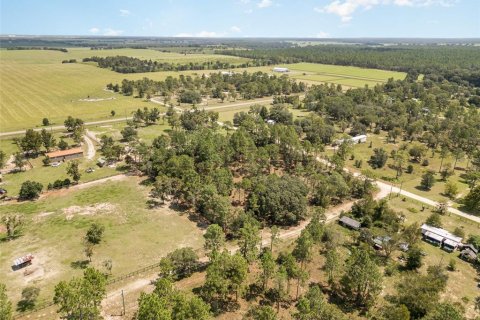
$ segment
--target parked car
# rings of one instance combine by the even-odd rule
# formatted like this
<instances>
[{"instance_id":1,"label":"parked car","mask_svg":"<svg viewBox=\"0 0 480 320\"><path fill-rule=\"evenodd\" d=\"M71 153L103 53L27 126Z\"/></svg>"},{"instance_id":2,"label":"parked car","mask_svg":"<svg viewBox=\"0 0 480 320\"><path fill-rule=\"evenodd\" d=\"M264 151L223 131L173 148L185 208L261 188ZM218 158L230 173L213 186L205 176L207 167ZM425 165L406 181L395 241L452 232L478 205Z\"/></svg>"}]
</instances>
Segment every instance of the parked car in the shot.
<instances>
[{"instance_id":1,"label":"parked car","mask_svg":"<svg viewBox=\"0 0 480 320\"><path fill-rule=\"evenodd\" d=\"M51 164L52 167L57 167L61 165L61 162L54 162L52 163Z\"/></svg>"},{"instance_id":2,"label":"parked car","mask_svg":"<svg viewBox=\"0 0 480 320\"><path fill-rule=\"evenodd\" d=\"M90 167L86 169L86 173L91 173L95 171L93 168Z\"/></svg>"}]
</instances>

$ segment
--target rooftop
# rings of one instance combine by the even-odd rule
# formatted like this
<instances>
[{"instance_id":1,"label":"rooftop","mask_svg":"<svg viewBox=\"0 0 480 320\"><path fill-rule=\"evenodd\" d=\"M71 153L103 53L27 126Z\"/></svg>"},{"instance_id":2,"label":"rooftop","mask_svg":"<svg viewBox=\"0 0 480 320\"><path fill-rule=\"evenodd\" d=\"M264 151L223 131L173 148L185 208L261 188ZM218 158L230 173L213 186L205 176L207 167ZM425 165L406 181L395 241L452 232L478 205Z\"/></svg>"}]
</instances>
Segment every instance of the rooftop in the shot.
<instances>
[{"instance_id":1,"label":"rooftop","mask_svg":"<svg viewBox=\"0 0 480 320\"><path fill-rule=\"evenodd\" d=\"M347 216L342 216L339 221L349 226L356 228L360 228L361 224L360 222L351 218Z\"/></svg>"},{"instance_id":2,"label":"rooftop","mask_svg":"<svg viewBox=\"0 0 480 320\"><path fill-rule=\"evenodd\" d=\"M463 238L459 237L458 237L443 229L434 227L426 224L421 225L422 233L423 234L433 238L431 235L433 234L437 236L457 243L461 243Z\"/></svg>"},{"instance_id":3,"label":"rooftop","mask_svg":"<svg viewBox=\"0 0 480 320\"><path fill-rule=\"evenodd\" d=\"M74 148L65 150L60 150L52 152L46 154L49 158L53 158L67 156L82 153L83 155L83 148L81 147L76 147L78 148Z\"/></svg>"}]
</instances>

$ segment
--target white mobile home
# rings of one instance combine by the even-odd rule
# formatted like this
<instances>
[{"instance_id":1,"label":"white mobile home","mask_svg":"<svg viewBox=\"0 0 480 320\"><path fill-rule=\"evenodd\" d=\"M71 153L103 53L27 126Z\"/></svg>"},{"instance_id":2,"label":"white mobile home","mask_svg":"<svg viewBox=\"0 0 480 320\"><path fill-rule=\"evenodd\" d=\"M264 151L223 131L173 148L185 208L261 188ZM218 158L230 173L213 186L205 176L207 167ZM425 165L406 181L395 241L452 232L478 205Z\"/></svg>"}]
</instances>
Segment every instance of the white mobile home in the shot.
<instances>
[{"instance_id":1,"label":"white mobile home","mask_svg":"<svg viewBox=\"0 0 480 320\"><path fill-rule=\"evenodd\" d=\"M453 251L462 245L462 238L458 237L443 229L434 227L426 224L423 224L421 227L422 236L424 240L428 242L441 247L447 251Z\"/></svg>"},{"instance_id":2,"label":"white mobile home","mask_svg":"<svg viewBox=\"0 0 480 320\"><path fill-rule=\"evenodd\" d=\"M345 140L350 141L354 144L364 143L367 142L367 136L365 135L359 135L357 136L344 139L340 139L333 142L334 145L341 145Z\"/></svg>"},{"instance_id":3,"label":"white mobile home","mask_svg":"<svg viewBox=\"0 0 480 320\"><path fill-rule=\"evenodd\" d=\"M285 73L289 72L289 69L284 67L274 67L273 70L273 72Z\"/></svg>"}]
</instances>

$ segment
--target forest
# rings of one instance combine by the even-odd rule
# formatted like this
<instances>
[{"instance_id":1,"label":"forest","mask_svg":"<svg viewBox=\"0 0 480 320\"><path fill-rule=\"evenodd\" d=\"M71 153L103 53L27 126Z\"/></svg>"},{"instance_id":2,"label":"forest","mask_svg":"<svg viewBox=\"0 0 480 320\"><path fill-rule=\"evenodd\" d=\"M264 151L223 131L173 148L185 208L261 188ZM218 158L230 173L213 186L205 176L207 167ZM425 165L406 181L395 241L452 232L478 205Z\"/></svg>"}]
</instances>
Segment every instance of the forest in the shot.
<instances>
[{"instance_id":1,"label":"forest","mask_svg":"<svg viewBox=\"0 0 480 320\"><path fill-rule=\"evenodd\" d=\"M254 59L268 60L273 64L306 62L374 68L407 72L412 79L416 79L420 74L424 74L426 78L440 82L444 79L459 84L471 85L480 87L480 50L474 46L411 45L405 46L367 46L311 45L311 46L274 49L232 50L220 50L216 53L227 55L232 55Z\"/></svg>"}]
</instances>

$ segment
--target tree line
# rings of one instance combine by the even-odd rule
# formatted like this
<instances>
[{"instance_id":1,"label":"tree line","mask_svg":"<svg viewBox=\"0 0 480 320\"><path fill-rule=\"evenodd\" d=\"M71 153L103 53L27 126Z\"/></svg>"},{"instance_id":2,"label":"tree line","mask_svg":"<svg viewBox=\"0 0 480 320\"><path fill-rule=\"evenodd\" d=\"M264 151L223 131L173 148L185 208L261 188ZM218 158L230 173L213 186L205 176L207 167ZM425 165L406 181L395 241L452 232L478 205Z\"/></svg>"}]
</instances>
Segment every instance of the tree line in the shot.
<instances>
[{"instance_id":1,"label":"tree line","mask_svg":"<svg viewBox=\"0 0 480 320\"><path fill-rule=\"evenodd\" d=\"M116 92L120 92L125 95L133 95L136 93L138 97L150 97L154 95L161 95L167 104L170 100L173 94L179 94L180 98L184 97L183 102L191 103L198 99L198 95L203 96L209 96L213 98L224 99L228 96L234 99L239 95L245 99L252 99L275 95L287 95L295 93L300 93L306 91L306 84L302 82L297 83L286 76L271 76L266 73L260 72L250 73L244 72L229 74L215 73L208 75L197 76L181 75L178 78L169 76L164 81L155 81L148 78L144 78L140 80L132 80L124 79L121 84L107 84L107 88ZM192 91L197 93L197 98L192 97Z\"/></svg>"},{"instance_id":2,"label":"tree line","mask_svg":"<svg viewBox=\"0 0 480 320\"><path fill-rule=\"evenodd\" d=\"M100 68L108 68L119 73L138 73L164 71L177 71L200 70L214 70L225 69L244 68L256 66L262 66L269 65L268 61L260 60L255 60L243 63L232 63L220 61L191 62L182 64L178 63L163 62L154 60L144 60L137 58L125 56L120 56L102 57L94 56L89 58L84 58L82 62L96 62Z\"/></svg>"}]
</instances>

